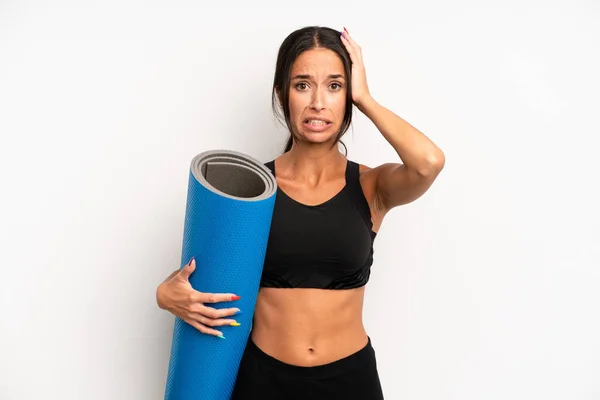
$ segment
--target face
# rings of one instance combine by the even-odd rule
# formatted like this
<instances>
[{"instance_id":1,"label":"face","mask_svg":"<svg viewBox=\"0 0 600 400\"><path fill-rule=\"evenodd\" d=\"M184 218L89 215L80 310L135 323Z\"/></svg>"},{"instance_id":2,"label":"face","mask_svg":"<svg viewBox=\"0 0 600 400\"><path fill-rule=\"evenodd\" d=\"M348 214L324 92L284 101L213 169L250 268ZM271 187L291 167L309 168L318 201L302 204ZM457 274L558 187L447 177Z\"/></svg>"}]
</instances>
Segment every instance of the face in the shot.
<instances>
[{"instance_id":1,"label":"face","mask_svg":"<svg viewBox=\"0 0 600 400\"><path fill-rule=\"evenodd\" d=\"M342 61L336 53L329 49L317 48L303 52L294 62L291 71L291 78L289 92L289 98L290 116L296 132L300 136L300 140L316 143L322 143L334 139L343 121L346 105L346 78Z\"/></svg>"}]
</instances>

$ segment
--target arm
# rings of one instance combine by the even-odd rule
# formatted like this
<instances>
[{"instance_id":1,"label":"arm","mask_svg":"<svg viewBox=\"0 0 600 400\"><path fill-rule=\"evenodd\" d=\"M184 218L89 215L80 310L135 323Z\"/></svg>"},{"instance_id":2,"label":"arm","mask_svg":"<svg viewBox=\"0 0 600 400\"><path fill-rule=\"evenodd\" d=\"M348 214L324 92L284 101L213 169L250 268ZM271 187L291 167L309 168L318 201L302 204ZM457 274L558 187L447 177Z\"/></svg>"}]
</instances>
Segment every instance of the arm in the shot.
<instances>
[{"instance_id":1,"label":"arm","mask_svg":"<svg viewBox=\"0 0 600 400\"><path fill-rule=\"evenodd\" d=\"M445 163L445 157L442 151L422 133L407 122L386 108L377 103L370 94L368 87L361 48L350 36L345 28L341 38L352 60L352 99L357 108L371 120L380 132L396 151L402 163L388 163L381 165L366 172L371 189L371 204L375 204L379 213L384 214L394 207L414 201L427 191L442 169Z\"/></svg>"},{"instance_id":2,"label":"arm","mask_svg":"<svg viewBox=\"0 0 600 400\"><path fill-rule=\"evenodd\" d=\"M403 163L387 163L372 169L369 173L375 175L372 179L375 185L374 194L384 213L394 207L412 202L422 196L430 187L445 165L445 154L430 139L403 119L379 104L369 95L357 102L357 108L370 119L385 138L393 147Z\"/></svg>"}]
</instances>

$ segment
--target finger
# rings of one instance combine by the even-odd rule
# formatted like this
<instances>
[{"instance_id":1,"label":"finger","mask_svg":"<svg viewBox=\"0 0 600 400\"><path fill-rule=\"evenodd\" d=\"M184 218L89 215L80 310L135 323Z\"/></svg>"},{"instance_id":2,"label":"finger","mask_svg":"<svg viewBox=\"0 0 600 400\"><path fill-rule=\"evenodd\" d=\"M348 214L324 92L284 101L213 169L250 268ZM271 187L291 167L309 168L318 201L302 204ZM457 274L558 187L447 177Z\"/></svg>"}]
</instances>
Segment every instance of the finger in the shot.
<instances>
[{"instance_id":1,"label":"finger","mask_svg":"<svg viewBox=\"0 0 600 400\"><path fill-rule=\"evenodd\" d=\"M361 48L354 40L350 35L346 28L344 26L344 37L347 39L354 49L360 52Z\"/></svg>"},{"instance_id":2,"label":"finger","mask_svg":"<svg viewBox=\"0 0 600 400\"><path fill-rule=\"evenodd\" d=\"M180 270L181 269L175 269L164 281L164 282L168 282L169 281L177 275L179 274Z\"/></svg>"},{"instance_id":3,"label":"finger","mask_svg":"<svg viewBox=\"0 0 600 400\"><path fill-rule=\"evenodd\" d=\"M240 309L236 307L228 308L222 308L220 309L212 307L207 306L202 303L198 302L193 302L188 304L185 308L187 312L193 313L197 313L210 316L212 318L220 318L227 317L241 313Z\"/></svg>"},{"instance_id":4,"label":"finger","mask_svg":"<svg viewBox=\"0 0 600 400\"><path fill-rule=\"evenodd\" d=\"M352 63L355 64L360 61L359 60L353 47L350 43L348 39L342 34L340 37L348 52L350 56Z\"/></svg>"},{"instance_id":5,"label":"finger","mask_svg":"<svg viewBox=\"0 0 600 400\"><path fill-rule=\"evenodd\" d=\"M193 257L180 271L179 275L181 279L188 280L190 276L194 271L196 266L195 260Z\"/></svg>"},{"instance_id":6,"label":"finger","mask_svg":"<svg viewBox=\"0 0 600 400\"><path fill-rule=\"evenodd\" d=\"M350 35L346 28L344 26L344 37L348 42L352 48L355 52L358 58L362 60L362 54L361 47L354 40Z\"/></svg>"},{"instance_id":7,"label":"finger","mask_svg":"<svg viewBox=\"0 0 600 400\"><path fill-rule=\"evenodd\" d=\"M192 300L196 302L203 303L214 303L235 301L240 299L241 297L236 295L232 293L215 293L195 292Z\"/></svg>"},{"instance_id":8,"label":"finger","mask_svg":"<svg viewBox=\"0 0 600 400\"><path fill-rule=\"evenodd\" d=\"M220 318L214 319L203 315L198 313L189 313L188 318L196 321L204 325L209 327L224 326L239 326L241 325L237 320L228 318Z\"/></svg>"},{"instance_id":9,"label":"finger","mask_svg":"<svg viewBox=\"0 0 600 400\"><path fill-rule=\"evenodd\" d=\"M219 331L208 327L194 320L185 320L185 322L192 326L202 333L217 336L224 338L222 332Z\"/></svg>"},{"instance_id":10,"label":"finger","mask_svg":"<svg viewBox=\"0 0 600 400\"><path fill-rule=\"evenodd\" d=\"M239 308L229 308L217 309L209 307L203 305L199 305L201 306L196 306L194 312L198 312L198 313L213 319L229 317L234 315L239 314L240 310Z\"/></svg>"}]
</instances>

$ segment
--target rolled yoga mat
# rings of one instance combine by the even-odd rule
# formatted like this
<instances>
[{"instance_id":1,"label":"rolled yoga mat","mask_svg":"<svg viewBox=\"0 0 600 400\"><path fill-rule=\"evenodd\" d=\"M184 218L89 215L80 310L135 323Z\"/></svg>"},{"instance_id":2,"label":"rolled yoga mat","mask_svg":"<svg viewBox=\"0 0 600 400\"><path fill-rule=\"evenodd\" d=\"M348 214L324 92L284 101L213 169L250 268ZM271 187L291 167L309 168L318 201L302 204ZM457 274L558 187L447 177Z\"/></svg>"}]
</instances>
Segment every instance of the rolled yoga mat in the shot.
<instances>
[{"instance_id":1,"label":"rolled yoga mat","mask_svg":"<svg viewBox=\"0 0 600 400\"><path fill-rule=\"evenodd\" d=\"M196 268L190 277L190 283L196 291L211 293L233 293L242 297L236 301L206 304L210 307L219 308L237 307L243 312L233 317L242 325L237 327L225 326L214 328L223 332L225 339L202 333L178 317L175 320L165 394L165 400L228 400L232 392L243 353L250 333L252 318L257 297L272 217L277 187L275 178L263 163L246 154L227 150L214 150L201 153L192 159L189 179L184 228L181 266L185 266L193 256L196 260Z\"/></svg>"}]
</instances>

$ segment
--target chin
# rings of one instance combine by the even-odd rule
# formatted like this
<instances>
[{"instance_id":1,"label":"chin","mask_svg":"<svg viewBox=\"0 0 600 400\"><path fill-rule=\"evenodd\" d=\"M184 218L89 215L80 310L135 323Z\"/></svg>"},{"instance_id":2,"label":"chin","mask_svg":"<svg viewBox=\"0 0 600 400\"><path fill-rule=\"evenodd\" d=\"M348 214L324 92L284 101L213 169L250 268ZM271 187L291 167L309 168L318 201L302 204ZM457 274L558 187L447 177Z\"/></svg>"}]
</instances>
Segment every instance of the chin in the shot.
<instances>
[{"instance_id":1,"label":"chin","mask_svg":"<svg viewBox=\"0 0 600 400\"><path fill-rule=\"evenodd\" d=\"M300 135L302 137L307 141L314 143L324 143L335 140L335 138L339 128L333 125L322 131L315 131L308 129L303 128L299 129Z\"/></svg>"},{"instance_id":2,"label":"chin","mask_svg":"<svg viewBox=\"0 0 600 400\"><path fill-rule=\"evenodd\" d=\"M302 136L309 142L314 143L326 143L335 140L335 133L324 133L306 132L302 132Z\"/></svg>"}]
</instances>

